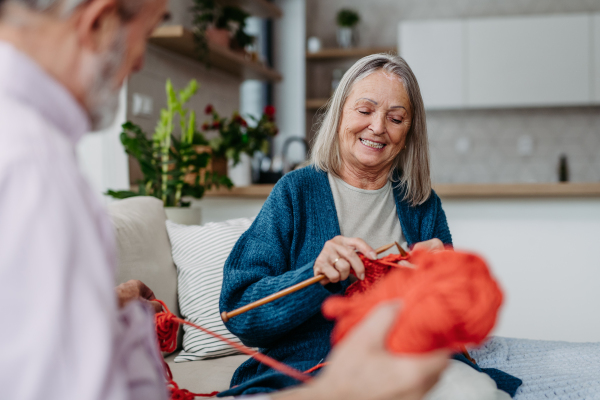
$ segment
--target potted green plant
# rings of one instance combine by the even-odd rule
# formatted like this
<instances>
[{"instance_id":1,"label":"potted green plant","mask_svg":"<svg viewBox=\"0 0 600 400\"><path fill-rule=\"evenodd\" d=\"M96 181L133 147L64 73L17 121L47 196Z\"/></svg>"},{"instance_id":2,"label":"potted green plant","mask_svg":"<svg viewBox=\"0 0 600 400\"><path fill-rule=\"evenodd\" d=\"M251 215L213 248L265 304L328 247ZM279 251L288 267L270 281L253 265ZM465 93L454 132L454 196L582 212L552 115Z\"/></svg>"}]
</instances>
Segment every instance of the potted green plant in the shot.
<instances>
[{"instance_id":1,"label":"potted green plant","mask_svg":"<svg viewBox=\"0 0 600 400\"><path fill-rule=\"evenodd\" d=\"M214 0L195 0L192 7L194 30L194 37L199 58L208 63L208 41L225 47L244 50L245 47L253 42L254 37L245 33L246 20L250 15L238 7L232 6L221 6Z\"/></svg>"},{"instance_id":2,"label":"potted green plant","mask_svg":"<svg viewBox=\"0 0 600 400\"><path fill-rule=\"evenodd\" d=\"M193 79L183 90L176 92L170 80L166 80L167 107L162 109L155 131L150 137L137 125L129 121L122 125L123 129L120 139L127 153L138 161L144 178L138 182L137 190L121 191L108 190L107 195L120 199L136 196L153 196L162 200L168 217L176 222L192 224L199 223L199 209L190 208L190 197L200 199L208 188L223 186L232 187L231 181L226 177L207 169L211 154L203 134L196 129L196 112L183 107L196 92L199 84Z\"/></svg>"},{"instance_id":3,"label":"potted green plant","mask_svg":"<svg viewBox=\"0 0 600 400\"><path fill-rule=\"evenodd\" d=\"M210 103L204 111L211 119L203 124L201 129L205 132L216 131L219 135L210 141L210 146L215 159L227 159L227 173L235 186L245 186L251 184L251 173L250 158L258 151L268 154L269 144L268 138L275 136L279 132L275 122L275 109L272 105L266 106L260 118L249 116L250 123L235 111L230 119L221 117Z\"/></svg>"},{"instance_id":4,"label":"potted green plant","mask_svg":"<svg viewBox=\"0 0 600 400\"><path fill-rule=\"evenodd\" d=\"M356 45L357 39L357 32L355 28L360 21L360 16L356 11L349 9L339 9L337 16L337 23L338 27L337 32L337 37L338 45L343 48L349 48Z\"/></svg>"}]
</instances>

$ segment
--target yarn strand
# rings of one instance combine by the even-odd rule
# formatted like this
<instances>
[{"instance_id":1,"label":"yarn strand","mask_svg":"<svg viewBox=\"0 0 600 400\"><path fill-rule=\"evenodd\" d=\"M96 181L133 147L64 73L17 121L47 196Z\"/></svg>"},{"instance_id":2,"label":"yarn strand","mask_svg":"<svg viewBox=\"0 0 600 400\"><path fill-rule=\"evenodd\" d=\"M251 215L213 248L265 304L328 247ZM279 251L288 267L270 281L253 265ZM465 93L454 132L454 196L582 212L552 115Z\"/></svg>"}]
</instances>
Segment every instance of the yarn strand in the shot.
<instances>
[{"instance_id":1,"label":"yarn strand","mask_svg":"<svg viewBox=\"0 0 600 400\"><path fill-rule=\"evenodd\" d=\"M170 312L165 303L159 300L154 300L159 302L163 307L164 311L155 315L156 328L160 346L162 351L174 351L176 348L177 330L180 324L184 324L193 327L210 335L225 343L241 352L254 358L258 361L272 368L301 382L307 382L311 377L306 375L299 371L266 355L242 345L196 324L179 318Z\"/></svg>"}]
</instances>

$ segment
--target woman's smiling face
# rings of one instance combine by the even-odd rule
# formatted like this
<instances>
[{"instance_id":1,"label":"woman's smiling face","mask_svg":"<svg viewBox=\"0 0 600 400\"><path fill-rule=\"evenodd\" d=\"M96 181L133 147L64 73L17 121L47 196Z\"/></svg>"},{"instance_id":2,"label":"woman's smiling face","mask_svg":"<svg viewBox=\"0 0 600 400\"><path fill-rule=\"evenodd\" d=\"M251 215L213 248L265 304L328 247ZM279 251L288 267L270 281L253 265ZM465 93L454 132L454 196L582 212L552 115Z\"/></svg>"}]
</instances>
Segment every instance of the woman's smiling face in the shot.
<instances>
[{"instance_id":1,"label":"woman's smiling face","mask_svg":"<svg viewBox=\"0 0 600 400\"><path fill-rule=\"evenodd\" d=\"M378 71L355 83L343 107L342 116L339 132L340 150L343 165L342 169L349 168L357 173L361 172L380 175L388 172L399 152L404 148L406 136L411 126L412 111L408 95L401 80L395 75Z\"/></svg>"}]
</instances>

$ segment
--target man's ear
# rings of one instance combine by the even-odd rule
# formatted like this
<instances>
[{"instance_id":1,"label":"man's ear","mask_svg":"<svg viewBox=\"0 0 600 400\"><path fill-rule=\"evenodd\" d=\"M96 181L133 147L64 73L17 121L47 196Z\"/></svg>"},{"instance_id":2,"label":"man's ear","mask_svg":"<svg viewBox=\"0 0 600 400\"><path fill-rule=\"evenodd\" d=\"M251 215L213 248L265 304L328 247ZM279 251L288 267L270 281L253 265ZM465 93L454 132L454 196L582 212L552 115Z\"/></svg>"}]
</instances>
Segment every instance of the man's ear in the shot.
<instances>
[{"instance_id":1,"label":"man's ear","mask_svg":"<svg viewBox=\"0 0 600 400\"><path fill-rule=\"evenodd\" d=\"M113 43L115 35L121 24L121 19L118 12L118 7L117 0L93 0L84 4L79 11L76 22L79 39L82 46L96 53L103 52Z\"/></svg>"}]
</instances>

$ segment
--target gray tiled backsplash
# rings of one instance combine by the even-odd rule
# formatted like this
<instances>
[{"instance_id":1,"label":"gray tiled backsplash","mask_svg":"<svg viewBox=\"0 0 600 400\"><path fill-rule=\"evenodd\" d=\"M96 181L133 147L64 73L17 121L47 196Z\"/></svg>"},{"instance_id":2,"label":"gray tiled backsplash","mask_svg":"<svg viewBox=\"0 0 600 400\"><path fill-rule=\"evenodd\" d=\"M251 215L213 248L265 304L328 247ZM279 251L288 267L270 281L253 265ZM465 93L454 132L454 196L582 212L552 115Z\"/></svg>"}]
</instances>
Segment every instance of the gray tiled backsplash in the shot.
<instances>
[{"instance_id":1,"label":"gray tiled backsplash","mask_svg":"<svg viewBox=\"0 0 600 400\"><path fill-rule=\"evenodd\" d=\"M432 165L432 179L438 183L493 183L526 182L558 182L559 155L566 154L571 182L600 182L600 107L572 107L565 108L428 111L427 117ZM524 142L532 141L531 154L523 155L519 153L519 139L523 136L529 136Z\"/></svg>"}]
</instances>

